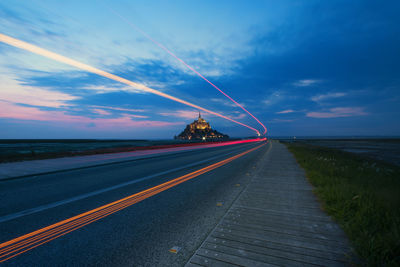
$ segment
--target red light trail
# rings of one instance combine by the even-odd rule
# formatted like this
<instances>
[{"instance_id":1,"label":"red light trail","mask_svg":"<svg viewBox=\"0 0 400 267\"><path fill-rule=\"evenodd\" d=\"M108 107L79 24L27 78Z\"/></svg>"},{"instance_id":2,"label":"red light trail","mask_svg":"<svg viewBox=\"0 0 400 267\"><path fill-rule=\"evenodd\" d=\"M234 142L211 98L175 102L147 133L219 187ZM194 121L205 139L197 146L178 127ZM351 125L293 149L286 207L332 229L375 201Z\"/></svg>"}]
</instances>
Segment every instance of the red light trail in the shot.
<instances>
[{"instance_id":1,"label":"red light trail","mask_svg":"<svg viewBox=\"0 0 400 267\"><path fill-rule=\"evenodd\" d=\"M148 87L144 85L131 81L121 77L99 69L53 52L23 41L0 33L0 42L2 42L21 49L43 56L68 65L99 75L130 86L136 89L163 97L206 112L225 119L248 128L254 131L259 134L258 130L252 127L240 122L221 114L202 107L192 103L173 96Z\"/></svg>"},{"instance_id":2,"label":"red light trail","mask_svg":"<svg viewBox=\"0 0 400 267\"><path fill-rule=\"evenodd\" d=\"M267 129L264 124L259 121L256 117L240 104L223 91L218 87L193 68L163 45L151 37L135 25L129 21L124 17L111 8L109 7L110 10L124 21L130 26L137 31L147 38L149 40L162 49L192 71L205 81L208 83L229 99L239 107L247 113L254 119L262 126L264 130L263 135L267 134Z\"/></svg>"}]
</instances>

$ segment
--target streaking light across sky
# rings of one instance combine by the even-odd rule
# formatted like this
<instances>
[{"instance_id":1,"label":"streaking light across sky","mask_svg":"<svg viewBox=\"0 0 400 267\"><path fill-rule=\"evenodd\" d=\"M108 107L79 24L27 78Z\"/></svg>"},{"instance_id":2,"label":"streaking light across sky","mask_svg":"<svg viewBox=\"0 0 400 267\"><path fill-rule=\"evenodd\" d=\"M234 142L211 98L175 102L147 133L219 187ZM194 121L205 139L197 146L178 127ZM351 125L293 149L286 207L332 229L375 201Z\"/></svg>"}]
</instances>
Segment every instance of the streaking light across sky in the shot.
<instances>
[{"instance_id":1,"label":"streaking light across sky","mask_svg":"<svg viewBox=\"0 0 400 267\"><path fill-rule=\"evenodd\" d=\"M256 132L256 134L260 134L258 130L252 127L240 122L221 114L199 106L190 102L181 99L159 91L131 81L118 76L96 68L91 66L58 54L39 47L23 41L11 37L0 33L0 41L2 42L21 49L34 53L77 68L111 79L115 81L123 83L141 91L150 93L155 94L160 96L183 104L203 111L228 120L248 128Z\"/></svg>"},{"instance_id":2,"label":"streaking light across sky","mask_svg":"<svg viewBox=\"0 0 400 267\"><path fill-rule=\"evenodd\" d=\"M236 101L214 84L210 81L188 64L176 55L163 45L154 39L135 25L128 20L117 12L111 8L109 7L110 10L124 21L131 27L135 30L140 33L153 43L162 49L176 59L193 72L216 89L247 113L260 124L263 128L263 135L267 134L267 129L263 123L262 123L251 113L240 104Z\"/></svg>"}]
</instances>

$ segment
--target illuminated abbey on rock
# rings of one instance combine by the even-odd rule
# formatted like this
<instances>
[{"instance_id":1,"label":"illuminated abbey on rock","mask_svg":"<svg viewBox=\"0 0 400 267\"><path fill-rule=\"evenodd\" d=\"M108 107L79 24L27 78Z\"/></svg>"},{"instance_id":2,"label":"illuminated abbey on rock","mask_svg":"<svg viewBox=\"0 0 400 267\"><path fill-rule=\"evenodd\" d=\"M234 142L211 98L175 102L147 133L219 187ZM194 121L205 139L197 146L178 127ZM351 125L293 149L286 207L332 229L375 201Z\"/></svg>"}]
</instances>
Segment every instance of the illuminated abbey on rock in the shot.
<instances>
[{"instance_id":1,"label":"illuminated abbey on rock","mask_svg":"<svg viewBox=\"0 0 400 267\"><path fill-rule=\"evenodd\" d=\"M175 136L175 139L186 140L204 140L208 141L217 140L222 140L227 139L230 137L229 136L218 132L218 131L212 129L209 123L204 120L201 116L200 112L199 111L199 116L197 120L196 120L192 123L186 126L186 127L183 132L182 132L177 136Z\"/></svg>"}]
</instances>

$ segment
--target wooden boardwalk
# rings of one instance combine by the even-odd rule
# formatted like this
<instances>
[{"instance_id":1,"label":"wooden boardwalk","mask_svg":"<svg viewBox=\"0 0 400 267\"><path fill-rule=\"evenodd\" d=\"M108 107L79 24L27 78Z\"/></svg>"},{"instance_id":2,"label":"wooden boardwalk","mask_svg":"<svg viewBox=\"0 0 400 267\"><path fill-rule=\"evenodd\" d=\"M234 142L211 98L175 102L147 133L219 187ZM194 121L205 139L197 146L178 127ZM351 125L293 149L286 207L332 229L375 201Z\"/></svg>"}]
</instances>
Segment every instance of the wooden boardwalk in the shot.
<instances>
[{"instance_id":1,"label":"wooden boardwalk","mask_svg":"<svg viewBox=\"0 0 400 267\"><path fill-rule=\"evenodd\" d=\"M186 266L306 266L314 265L325 266L344 266L349 265L353 256L352 250L343 232L335 222L321 210L320 205L312 191L312 187L306 179L303 171L285 146L277 142L272 142L269 153L265 153L260 163L260 167L254 175L251 181L215 228L191 258Z\"/></svg>"}]
</instances>

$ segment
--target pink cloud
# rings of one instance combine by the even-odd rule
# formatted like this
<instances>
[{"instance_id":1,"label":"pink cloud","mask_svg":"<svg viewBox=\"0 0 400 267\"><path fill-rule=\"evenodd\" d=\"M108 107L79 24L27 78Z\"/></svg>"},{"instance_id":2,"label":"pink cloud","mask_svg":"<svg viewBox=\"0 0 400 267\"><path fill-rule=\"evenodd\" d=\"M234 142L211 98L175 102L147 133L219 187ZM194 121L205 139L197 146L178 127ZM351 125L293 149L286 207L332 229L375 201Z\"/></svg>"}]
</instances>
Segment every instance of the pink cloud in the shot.
<instances>
[{"instance_id":1,"label":"pink cloud","mask_svg":"<svg viewBox=\"0 0 400 267\"><path fill-rule=\"evenodd\" d=\"M188 119L196 119L198 116L198 112L196 111L182 110L178 110L174 112L165 112L159 113L160 115L165 116L172 117L176 117Z\"/></svg>"},{"instance_id":2,"label":"pink cloud","mask_svg":"<svg viewBox=\"0 0 400 267\"><path fill-rule=\"evenodd\" d=\"M161 127L185 124L182 122L168 122L147 120L133 121L130 115L124 115L118 118L89 118L82 116L68 115L61 111L45 111L32 107L25 107L6 102L0 102L0 118L4 118L21 120L40 121L70 123L78 127L87 127L87 125L94 125L98 128L114 128L119 127L123 128L132 127Z\"/></svg>"},{"instance_id":3,"label":"pink cloud","mask_svg":"<svg viewBox=\"0 0 400 267\"><path fill-rule=\"evenodd\" d=\"M105 110L99 109L92 109L92 113L93 112L100 115L110 115L111 113Z\"/></svg>"},{"instance_id":4,"label":"pink cloud","mask_svg":"<svg viewBox=\"0 0 400 267\"><path fill-rule=\"evenodd\" d=\"M148 116L141 115L131 114L121 114L124 116L132 118L148 118Z\"/></svg>"},{"instance_id":5,"label":"pink cloud","mask_svg":"<svg viewBox=\"0 0 400 267\"><path fill-rule=\"evenodd\" d=\"M18 81L13 75L7 76L9 74L0 77L0 83L2 88L0 91L0 100L15 103L19 103L31 105L35 106L54 107L68 106L68 101L74 100L80 98L69 94L31 86L26 85Z\"/></svg>"},{"instance_id":6,"label":"pink cloud","mask_svg":"<svg viewBox=\"0 0 400 267\"><path fill-rule=\"evenodd\" d=\"M108 106L100 106L92 105L94 106L90 106L94 108L107 109L120 111L137 112L144 112L147 110L141 109L135 109L123 108Z\"/></svg>"},{"instance_id":7,"label":"pink cloud","mask_svg":"<svg viewBox=\"0 0 400 267\"><path fill-rule=\"evenodd\" d=\"M123 111L128 112L126 111L130 112L134 111L137 112L138 110L133 109L117 108L109 107L95 106L91 106L97 108L92 109L92 113L93 112L100 115L111 115L112 113L106 110L102 109L103 108L111 110ZM148 118L148 116L132 114L128 113L125 113L121 116L132 118L140 118L145 119L143 118Z\"/></svg>"},{"instance_id":8,"label":"pink cloud","mask_svg":"<svg viewBox=\"0 0 400 267\"><path fill-rule=\"evenodd\" d=\"M363 108L359 107L337 107L339 108L335 108L329 109L329 112L310 112L306 114L307 117L318 118L335 118L342 117L361 116L369 114L365 112L364 113Z\"/></svg>"},{"instance_id":9,"label":"pink cloud","mask_svg":"<svg viewBox=\"0 0 400 267\"><path fill-rule=\"evenodd\" d=\"M243 113L240 114L236 116L231 116L232 119L238 120L246 117L247 116Z\"/></svg>"}]
</instances>

